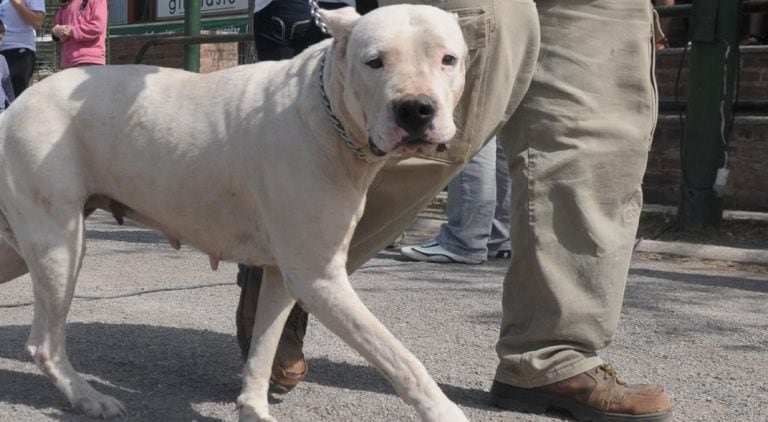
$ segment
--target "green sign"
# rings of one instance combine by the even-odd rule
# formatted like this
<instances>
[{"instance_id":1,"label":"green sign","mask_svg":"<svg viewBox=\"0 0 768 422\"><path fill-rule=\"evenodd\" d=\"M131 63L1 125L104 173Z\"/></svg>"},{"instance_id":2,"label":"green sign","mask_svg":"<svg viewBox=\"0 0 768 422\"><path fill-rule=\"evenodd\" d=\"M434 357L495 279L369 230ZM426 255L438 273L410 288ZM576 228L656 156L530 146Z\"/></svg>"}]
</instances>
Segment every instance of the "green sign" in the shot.
<instances>
[{"instance_id":1,"label":"green sign","mask_svg":"<svg viewBox=\"0 0 768 422\"><path fill-rule=\"evenodd\" d=\"M170 34L184 34L184 21L173 21L167 21L121 25L117 25L109 27L109 33L110 37L124 36L149 35ZM248 33L251 25L251 20L249 15L241 15L237 16L233 16L206 18L201 20L201 31L212 31L230 33Z\"/></svg>"}]
</instances>

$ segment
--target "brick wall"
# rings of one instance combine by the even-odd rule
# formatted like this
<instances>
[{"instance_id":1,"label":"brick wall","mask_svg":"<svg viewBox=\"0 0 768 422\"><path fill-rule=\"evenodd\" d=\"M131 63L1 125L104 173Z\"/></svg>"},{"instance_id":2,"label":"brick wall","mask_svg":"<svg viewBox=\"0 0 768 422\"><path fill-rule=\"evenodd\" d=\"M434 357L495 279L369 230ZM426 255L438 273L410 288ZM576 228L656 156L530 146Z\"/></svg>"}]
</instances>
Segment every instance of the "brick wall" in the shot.
<instances>
[{"instance_id":1,"label":"brick wall","mask_svg":"<svg viewBox=\"0 0 768 422\"><path fill-rule=\"evenodd\" d=\"M728 152L728 167L730 171L728 183L728 190L724 198L726 209L768 211L768 117L758 116L744 116L736 118ZM679 117L672 115L662 115L659 120L652 147L644 180L644 195L647 203L670 205L677 205L679 201L680 167L680 137L681 129Z\"/></svg>"},{"instance_id":2,"label":"brick wall","mask_svg":"<svg viewBox=\"0 0 768 422\"><path fill-rule=\"evenodd\" d=\"M768 115L756 115L752 113L737 113L728 151L728 166L730 173L727 193L724 198L726 209L768 211ZM674 205L679 203L680 169L679 146L682 126L676 112L665 112L660 116L644 182L644 192L647 203ZM739 101L768 101L768 47L742 47L740 62ZM657 56L657 79L661 100L672 100L682 49L660 50ZM680 101L686 101L687 62L684 61L678 90Z\"/></svg>"},{"instance_id":3,"label":"brick wall","mask_svg":"<svg viewBox=\"0 0 768 422\"><path fill-rule=\"evenodd\" d=\"M234 66L238 64L238 43L222 43L220 44L201 44L200 49L200 69L203 74L209 72ZM183 68L184 62L184 45L164 45L151 47L144 56L143 64L147 64L175 68ZM137 54L146 40L125 37L123 38L111 38L110 43L110 64L132 64Z\"/></svg>"}]
</instances>

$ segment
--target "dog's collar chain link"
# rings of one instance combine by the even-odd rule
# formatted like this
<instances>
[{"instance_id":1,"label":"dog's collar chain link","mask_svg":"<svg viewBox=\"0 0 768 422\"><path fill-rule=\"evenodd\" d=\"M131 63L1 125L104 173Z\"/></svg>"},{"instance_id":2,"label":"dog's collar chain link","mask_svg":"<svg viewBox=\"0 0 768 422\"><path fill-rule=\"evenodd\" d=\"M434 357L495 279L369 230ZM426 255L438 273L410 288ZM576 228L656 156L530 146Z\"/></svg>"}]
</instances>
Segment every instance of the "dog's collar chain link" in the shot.
<instances>
[{"instance_id":1,"label":"dog's collar chain link","mask_svg":"<svg viewBox=\"0 0 768 422\"><path fill-rule=\"evenodd\" d=\"M328 28L327 26L318 12L319 10L319 6L317 0L308 0L310 5L311 16L315 24L320 30L324 34L329 34Z\"/></svg>"},{"instance_id":2,"label":"dog's collar chain link","mask_svg":"<svg viewBox=\"0 0 768 422\"><path fill-rule=\"evenodd\" d=\"M324 71L327 52L324 52L323 56L321 57L319 70L321 95L324 108L329 117L333 123L335 128L341 137L347 147L348 147L355 153L356 157L362 160L366 160L366 152L352 141L342 123L334 113L331 106L330 101L325 89L324 78Z\"/></svg>"}]
</instances>

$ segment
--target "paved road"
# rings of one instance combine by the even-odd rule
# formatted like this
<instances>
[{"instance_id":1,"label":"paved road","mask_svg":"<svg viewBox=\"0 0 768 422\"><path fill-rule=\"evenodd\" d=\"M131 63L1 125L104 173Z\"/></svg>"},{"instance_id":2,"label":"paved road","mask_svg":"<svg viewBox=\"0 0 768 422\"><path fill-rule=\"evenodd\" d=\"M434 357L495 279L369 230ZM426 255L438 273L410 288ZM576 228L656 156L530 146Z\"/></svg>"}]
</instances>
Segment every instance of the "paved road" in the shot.
<instances>
[{"instance_id":1,"label":"paved road","mask_svg":"<svg viewBox=\"0 0 768 422\"><path fill-rule=\"evenodd\" d=\"M76 299L70 311L68 349L74 366L101 390L122 399L131 411L128 421L236 421L233 401L239 392L241 363L235 341L233 317L239 289L234 285L235 265L223 263L218 272L210 271L206 257L187 248L175 252L158 235L132 226L116 226L100 213L88 222L89 248L76 294L103 298L94 300ZM768 421L768 268L638 254L632 266L621 323L614 342L603 354L627 381L665 383L674 396L677 421ZM532 416L500 411L487 404L487 394L496 361L493 346L498 332L503 261L479 266L425 264L401 261L395 252L384 251L353 276L353 282L366 304L425 365L450 398L459 403L472 421L537 421L562 420L561 415ZM271 407L274 417L286 421L416 421L415 413L396 397L384 378L316 321L311 319L307 347L311 369L307 382ZM70 412L63 398L22 352L32 315L31 305L0 308L0 421L87 420ZM0 286L0 305L21 304L31 301L30 280L26 277Z\"/></svg>"}]
</instances>

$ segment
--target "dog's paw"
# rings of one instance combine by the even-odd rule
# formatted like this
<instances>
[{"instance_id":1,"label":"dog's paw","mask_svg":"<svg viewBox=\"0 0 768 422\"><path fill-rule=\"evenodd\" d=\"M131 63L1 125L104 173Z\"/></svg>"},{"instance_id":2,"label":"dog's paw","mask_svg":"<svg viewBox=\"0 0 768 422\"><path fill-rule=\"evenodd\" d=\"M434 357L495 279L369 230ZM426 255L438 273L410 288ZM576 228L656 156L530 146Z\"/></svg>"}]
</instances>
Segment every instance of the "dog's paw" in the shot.
<instances>
[{"instance_id":1,"label":"dog's paw","mask_svg":"<svg viewBox=\"0 0 768 422\"><path fill-rule=\"evenodd\" d=\"M418 407L416 409L423 421L436 422L442 422L446 421L457 422L469 422L469 421L461 409L457 405L446 398L445 401L439 404L427 406L422 408Z\"/></svg>"},{"instance_id":2,"label":"dog's paw","mask_svg":"<svg viewBox=\"0 0 768 422\"><path fill-rule=\"evenodd\" d=\"M94 390L92 393L79 399L72 403L74 410L82 413L89 417L106 419L123 417L127 415L126 409L122 402L108 395L100 393Z\"/></svg>"},{"instance_id":3,"label":"dog's paw","mask_svg":"<svg viewBox=\"0 0 768 422\"><path fill-rule=\"evenodd\" d=\"M238 405L239 413L239 422L277 422L277 420L271 416L269 414L267 409L260 411L249 405L243 405Z\"/></svg>"}]
</instances>

